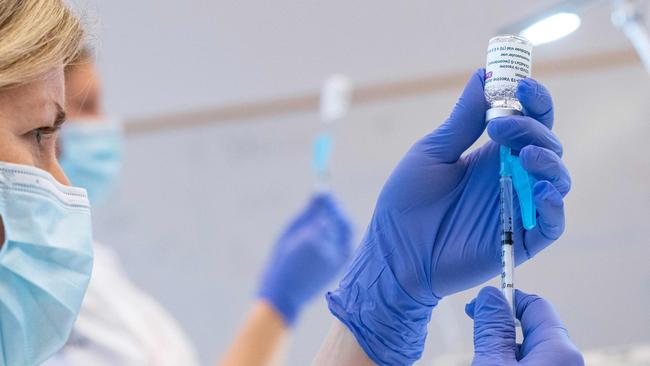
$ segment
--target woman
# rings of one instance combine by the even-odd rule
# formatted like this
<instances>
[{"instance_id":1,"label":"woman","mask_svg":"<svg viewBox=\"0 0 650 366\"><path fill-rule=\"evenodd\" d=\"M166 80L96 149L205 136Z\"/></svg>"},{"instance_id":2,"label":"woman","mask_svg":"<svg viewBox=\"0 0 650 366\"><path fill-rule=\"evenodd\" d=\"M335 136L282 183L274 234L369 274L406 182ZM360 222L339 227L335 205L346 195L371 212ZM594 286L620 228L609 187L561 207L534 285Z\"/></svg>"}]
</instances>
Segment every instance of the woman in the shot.
<instances>
[{"instance_id":1,"label":"woman","mask_svg":"<svg viewBox=\"0 0 650 366\"><path fill-rule=\"evenodd\" d=\"M93 254L89 203L84 189L71 187L56 159L56 144L58 131L65 118L64 67L77 53L82 42L83 32L79 22L61 0L44 0L40 1L0 1L0 216L2 220L0 262L0 365L39 365L60 348L66 341L78 312L92 270Z\"/></svg>"},{"instance_id":2,"label":"woman","mask_svg":"<svg viewBox=\"0 0 650 366\"><path fill-rule=\"evenodd\" d=\"M221 360L221 365L252 366L267 365L277 357L282 343L299 313L309 301L321 292L325 286L339 271L348 258L350 249L350 224L330 195L316 195L277 242L273 255L261 279L258 298L238 336ZM111 247L95 242L95 264L91 282L78 319L68 343L57 355L48 361L47 366L104 365L179 365L190 366L199 364L191 343L173 317L159 304L145 292L135 286L122 268L118 257ZM91 51L85 48L65 70L66 90L66 106L69 121L61 131L60 146L60 159L62 167L73 183L86 188L94 208L102 204L110 195L113 184L120 174L124 143L119 120L104 113L101 101L101 82Z\"/></svg>"},{"instance_id":3,"label":"woman","mask_svg":"<svg viewBox=\"0 0 650 366\"><path fill-rule=\"evenodd\" d=\"M41 364L65 344L80 308L93 266L91 223L88 197L83 189L70 187L68 181L57 161L57 134L66 117L65 106L64 68L78 53L84 36L79 22L61 0L0 1L0 209L2 246L0 254L0 365L15 366L29 366ZM246 334L262 334L258 330L270 324L275 341L281 340L303 303L315 294L313 283L302 290L302 296L291 296L285 291L287 274L292 278L289 263L315 259L314 242L304 242L305 237L322 236L322 230L332 229L339 243L341 255L327 258L334 267L339 267L345 260L349 229L329 197L316 197L298 224L292 225L276 246L276 254L263 278L258 301L252 308L250 320L224 363L242 365L249 361L260 362L272 356L274 342L258 338L252 344ZM337 220L323 227L322 215ZM255 352L245 351L258 345L264 346ZM303 235L312 228L313 234ZM330 276L323 276L319 280L327 280Z\"/></svg>"}]
</instances>

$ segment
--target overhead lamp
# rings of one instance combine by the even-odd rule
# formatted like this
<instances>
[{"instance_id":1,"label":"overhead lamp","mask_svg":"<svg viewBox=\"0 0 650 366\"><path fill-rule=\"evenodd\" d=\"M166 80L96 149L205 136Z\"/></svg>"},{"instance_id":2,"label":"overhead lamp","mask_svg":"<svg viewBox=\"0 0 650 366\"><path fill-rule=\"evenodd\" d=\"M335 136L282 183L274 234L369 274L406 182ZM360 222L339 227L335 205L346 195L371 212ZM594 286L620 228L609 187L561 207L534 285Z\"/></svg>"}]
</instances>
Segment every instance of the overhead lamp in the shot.
<instances>
[{"instance_id":1,"label":"overhead lamp","mask_svg":"<svg viewBox=\"0 0 650 366\"><path fill-rule=\"evenodd\" d=\"M520 32L520 35L528 39L535 46L555 41L564 37L576 31L580 26L581 20L578 14L569 12L559 12L545 17L529 26Z\"/></svg>"}]
</instances>

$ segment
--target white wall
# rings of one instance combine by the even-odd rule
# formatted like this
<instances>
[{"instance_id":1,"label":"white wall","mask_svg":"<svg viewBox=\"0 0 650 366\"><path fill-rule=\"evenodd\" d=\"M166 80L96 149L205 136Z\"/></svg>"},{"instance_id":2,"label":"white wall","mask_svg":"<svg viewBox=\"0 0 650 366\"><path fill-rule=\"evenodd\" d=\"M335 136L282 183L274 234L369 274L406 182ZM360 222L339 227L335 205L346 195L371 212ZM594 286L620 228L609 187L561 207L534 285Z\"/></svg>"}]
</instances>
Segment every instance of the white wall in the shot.
<instances>
[{"instance_id":1,"label":"white wall","mask_svg":"<svg viewBox=\"0 0 650 366\"><path fill-rule=\"evenodd\" d=\"M181 321L208 365L222 352L242 319L254 293L257 275L277 233L309 196L312 180L309 169L310 144L317 131L315 112L272 119L233 123L134 138L128 141L128 158L121 186L112 203L95 215L98 239L117 248L134 280L153 294ZM588 348L650 340L650 273L649 258L650 182L648 144L650 129L650 78L639 66L584 74L565 75L543 80L553 92L557 106L556 131L565 144L565 159L575 182L566 204L568 215L567 232L560 241L519 270L516 283L527 291L540 293L556 304L578 346ZM354 107L337 140L334 173L336 191L356 222L358 235L364 229L384 179L411 143L442 122L459 93L455 92ZM321 298L309 308L298 327L290 354L291 365L307 365L332 321ZM471 348L471 324L463 313L464 304L477 292L473 289L444 301L457 320L464 348ZM434 312L426 360L441 352L439 312Z\"/></svg>"}]
</instances>

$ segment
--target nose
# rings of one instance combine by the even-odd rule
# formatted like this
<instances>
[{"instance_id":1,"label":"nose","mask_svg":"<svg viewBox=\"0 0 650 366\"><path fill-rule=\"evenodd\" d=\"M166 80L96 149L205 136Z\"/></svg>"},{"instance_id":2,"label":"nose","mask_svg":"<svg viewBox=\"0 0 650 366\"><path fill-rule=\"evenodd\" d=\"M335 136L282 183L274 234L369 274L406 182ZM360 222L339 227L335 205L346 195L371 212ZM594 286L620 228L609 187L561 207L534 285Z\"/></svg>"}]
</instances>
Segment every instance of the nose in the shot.
<instances>
[{"instance_id":1,"label":"nose","mask_svg":"<svg viewBox=\"0 0 650 366\"><path fill-rule=\"evenodd\" d=\"M48 170L49 173L60 183L67 186L71 186L71 184L69 180L65 174L58 161L55 161Z\"/></svg>"}]
</instances>

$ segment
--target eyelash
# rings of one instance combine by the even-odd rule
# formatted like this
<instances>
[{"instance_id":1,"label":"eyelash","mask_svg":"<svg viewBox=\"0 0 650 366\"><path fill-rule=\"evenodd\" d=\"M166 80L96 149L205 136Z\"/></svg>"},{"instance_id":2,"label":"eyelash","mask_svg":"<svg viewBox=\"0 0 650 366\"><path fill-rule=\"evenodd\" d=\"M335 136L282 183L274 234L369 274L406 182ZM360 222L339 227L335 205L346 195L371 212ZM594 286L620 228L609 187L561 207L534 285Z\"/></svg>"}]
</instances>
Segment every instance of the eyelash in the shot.
<instances>
[{"instance_id":1,"label":"eyelash","mask_svg":"<svg viewBox=\"0 0 650 366\"><path fill-rule=\"evenodd\" d=\"M48 125L48 127L44 127L38 128L34 130L33 131L37 144L41 144L43 137L48 137L55 134L56 133L60 130L60 126L49 127Z\"/></svg>"}]
</instances>

